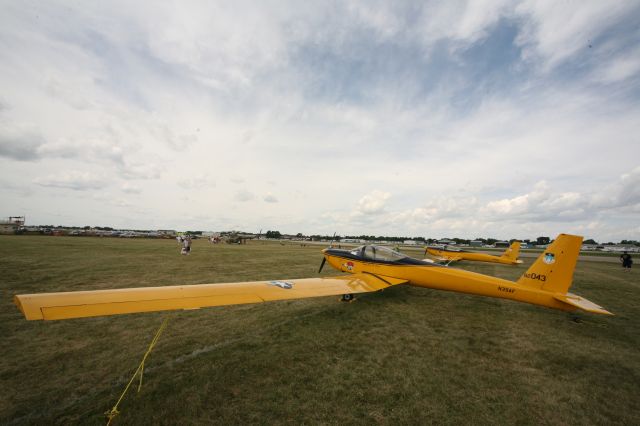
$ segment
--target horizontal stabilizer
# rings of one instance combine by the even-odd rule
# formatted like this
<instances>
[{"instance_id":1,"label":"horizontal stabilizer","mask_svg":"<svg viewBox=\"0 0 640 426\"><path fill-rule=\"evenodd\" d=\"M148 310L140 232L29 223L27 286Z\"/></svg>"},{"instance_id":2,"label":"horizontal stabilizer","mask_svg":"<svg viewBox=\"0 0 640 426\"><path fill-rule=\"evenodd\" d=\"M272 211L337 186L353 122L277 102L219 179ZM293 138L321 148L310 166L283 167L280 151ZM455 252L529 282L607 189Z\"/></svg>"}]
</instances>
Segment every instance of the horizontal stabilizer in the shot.
<instances>
[{"instance_id":1,"label":"horizontal stabilizer","mask_svg":"<svg viewBox=\"0 0 640 426\"><path fill-rule=\"evenodd\" d=\"M171 310L185 310L216 306L258 303L269 301L372 292L406 282L405 280L364 273L350 275L301 279L191 285L121 289L16 295L13 300L28 320L52 320Z\"/></svg>"},{"instance_id":2,"label":"horizontal stabilizer","mask_svg":"<svg viewBox=\"0 0 640 426\"><path fill-rule=\"evenodd\" d=\"M609 315L613 315L612 313L606 310L602 307L588 300L576 295L571 293L567 293L566 295L555 295L554 298L564 303L566 303L582 310L593 313Z\"/></svg>"}]
</instances>

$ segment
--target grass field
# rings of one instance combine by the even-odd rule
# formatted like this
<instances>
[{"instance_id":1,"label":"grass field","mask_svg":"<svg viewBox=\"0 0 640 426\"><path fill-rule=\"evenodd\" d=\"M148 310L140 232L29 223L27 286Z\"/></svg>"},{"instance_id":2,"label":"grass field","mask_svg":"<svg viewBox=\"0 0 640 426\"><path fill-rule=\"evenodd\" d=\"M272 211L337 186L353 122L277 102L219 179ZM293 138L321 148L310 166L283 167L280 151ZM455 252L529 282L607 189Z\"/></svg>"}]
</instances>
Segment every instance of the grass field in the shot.
<instances>
[{"instance_id":1,"label":"grass field","mask_svg":"<svg viewBox=\"0 0 640 426\"><path fill-rule=\"evenodd\" d=\"M360 297L355 303L345 304L333 297L216 308L170 313L170 324L147 362L141 393L131 391L114 424L542 424L563 425L640 424L640 276L637 268L626 274L618 264L591 262L579 262L572 290L617 314L611 317L580 314L575 322L571 314L513 302L403 286ZM116 401L166 313L143 314L52 322L26 322L11 301L14 294L23 293L309 277L315 276L321 259L318 247L254 242L244 245L210 245L202 240L195 241L192 256L181 256L174 240L155 240L22 236L1 236L0 241L1 300L0 305L0 424L105 424L104 414ZM520 267L465 263L459 267L515 280L534 259L526 258ZM326 266L323 275L336 274Z\"/></svg>"}]
</instances>

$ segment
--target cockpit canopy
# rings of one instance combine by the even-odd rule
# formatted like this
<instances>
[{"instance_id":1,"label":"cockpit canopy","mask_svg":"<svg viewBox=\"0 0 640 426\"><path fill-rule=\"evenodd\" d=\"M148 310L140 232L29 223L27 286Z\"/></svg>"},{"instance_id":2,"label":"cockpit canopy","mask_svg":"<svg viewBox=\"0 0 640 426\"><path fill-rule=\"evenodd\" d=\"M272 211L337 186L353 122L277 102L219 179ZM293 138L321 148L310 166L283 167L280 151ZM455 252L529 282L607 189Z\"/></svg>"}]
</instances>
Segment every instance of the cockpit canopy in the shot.
<instances>
[{"instance_id":1,"label":"cockpit canopy","mask_svg":"<svg viewBox=\"0 0 640 426\"><path fill-rule=\"evenodd\" d=\"M409 257L388 247L375 245L365 245L356 248L350 251L351 254L367 259L371 260L389 262L397 262L406 258Z\"/></svg>"}]
</instances>

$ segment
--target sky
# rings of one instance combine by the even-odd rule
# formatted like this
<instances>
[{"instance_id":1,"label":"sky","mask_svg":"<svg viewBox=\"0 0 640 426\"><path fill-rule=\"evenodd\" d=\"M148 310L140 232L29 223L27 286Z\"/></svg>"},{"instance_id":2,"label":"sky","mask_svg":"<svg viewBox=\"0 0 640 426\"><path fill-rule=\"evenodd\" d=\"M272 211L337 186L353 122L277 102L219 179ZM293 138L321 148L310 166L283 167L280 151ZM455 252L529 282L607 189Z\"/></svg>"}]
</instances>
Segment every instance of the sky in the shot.
<instances>
[{"instance_id":1,"label":"sky","mask_svg":"<svg viewBox=\"0 0 640 426\"><path fill-rule=\"evenodd\" d=\"M0 216L26 215L27 223L143 229L278 231L283 233L404 236L521 239L572 233L603 242L640 238L640 1L508 1L498 0L476 1L108 1L0 1Z\"/></svg>"}]
</instances>

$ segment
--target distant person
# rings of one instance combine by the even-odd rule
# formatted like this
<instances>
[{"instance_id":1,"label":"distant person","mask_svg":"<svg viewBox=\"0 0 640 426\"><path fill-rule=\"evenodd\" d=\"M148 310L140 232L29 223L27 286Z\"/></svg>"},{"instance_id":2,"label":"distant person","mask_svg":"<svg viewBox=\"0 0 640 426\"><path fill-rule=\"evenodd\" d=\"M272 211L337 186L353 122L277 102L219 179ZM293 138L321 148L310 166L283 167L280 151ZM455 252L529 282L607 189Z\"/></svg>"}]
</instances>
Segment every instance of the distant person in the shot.
<instances>
[{"instance_id":1,"label":"distant person","mask_svg":"<svg viewBox=\"0 0 640 426\"><path fill-rule=\"evenodd\" d=\"M631 255L626 251L624 251L624 252L620 257L621 262L625 272L629 270L630 270L631 267L633 262L632 259Z\"/></svg>"},{"instance_id":2,"label":"distant person","mask_svg":"<svg viewBox=\"0 0 640 426\"><path fill-rule=\"evenodd\" d=\"M184 255L189 255L191 250L191 236L187 236L182 238L182 245L181 254Z\"/></svg>"},{"instance_id":3,"label":"distant person","mask_svg":"<svg viewBox=\"0 0 640 426\"><path fill-rule=\"evenodd\" d=\"M187 236L185 239L184 244L185 247L187 252L187 255L190 254L191 248L192 240L191 236Z\"/></svg>"}]
</instances>

